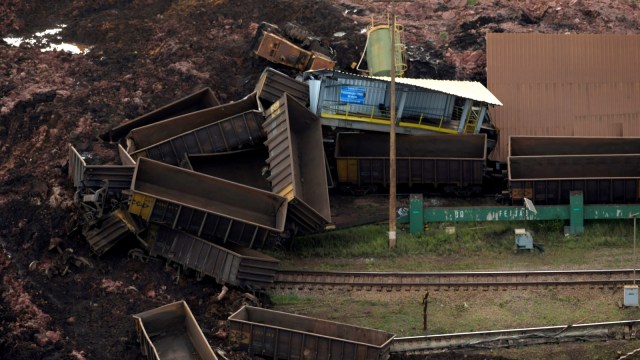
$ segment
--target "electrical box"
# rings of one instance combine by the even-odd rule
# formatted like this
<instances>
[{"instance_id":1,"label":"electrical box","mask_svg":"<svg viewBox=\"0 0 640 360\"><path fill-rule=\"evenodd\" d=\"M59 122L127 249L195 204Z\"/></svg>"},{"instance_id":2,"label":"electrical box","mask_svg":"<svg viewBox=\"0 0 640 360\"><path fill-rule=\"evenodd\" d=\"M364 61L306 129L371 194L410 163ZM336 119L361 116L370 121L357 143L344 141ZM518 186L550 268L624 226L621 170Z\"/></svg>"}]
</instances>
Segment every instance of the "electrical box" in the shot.
<instances>
[{"instance_id":1,"label":"electrical box","mask_svg":"<svg viewBox=\"0 0 640 360\"><path fill-rule=\"evenodd\" d=\"M636 285L625 285L624 288L624 306L629 307L635 307L639 306L638 286Z\"/></svg>"},{"instance_id":2,"label":"electrical box","mask_svg":"<svg viewBox=\"0 0 640 360\"><path fill-rule=\"evenodd\" d=\"M531 234L525 229L515 229L515 250L522 250L520 249L526 250L533 251L533 238Z\"/></svg>"}]
</instances>

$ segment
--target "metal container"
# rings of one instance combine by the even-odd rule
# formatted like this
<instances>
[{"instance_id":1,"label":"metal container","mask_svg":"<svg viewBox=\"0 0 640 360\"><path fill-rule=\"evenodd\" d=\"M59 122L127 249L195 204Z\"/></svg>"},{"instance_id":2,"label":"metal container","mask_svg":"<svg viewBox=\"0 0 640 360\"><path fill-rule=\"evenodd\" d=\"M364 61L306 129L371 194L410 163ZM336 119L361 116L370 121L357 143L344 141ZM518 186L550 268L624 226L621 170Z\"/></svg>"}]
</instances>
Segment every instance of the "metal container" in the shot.
<instances>
[{"instance_id":1,"label":"metal container","mask_svg":"<svg viewBox=\"0 0 640 360\"><path fill-rule=\"evenodd\" d=\"M175 359L194 360L218 360L203 334L191 311L185 301L179 301L140 313L133 316L142 354L149 359L158 360L171 360Z\"/></svg>"},{"instance_id":2,"label":"metal container","mask_svg":"<svg viewBox=\"0 0 640 360\"><path fill-rule=\"evenodd\" d=\"M368 71L371 76L390 76L390 72L392 67L392 56L395 56L396 75L401 77L406 69L404 58L404 46L402 42L400 34L401 26L396 25L395 40L395 49L392 49L391 37L392 31L390 25L379 25L371 27L368 31L368 37L366 47L366 55Z\"/></svg>"},{"instance_id":3,"label":"metal container","mask_svg":"<svg viewBox=\"0 0 640 360\"><path fill-rule=\"evenodd\" d=\"M358 359L363 360L388 359L392 341L395 335L382 331L325 320L254 307L244 306L229 317L229 341L232 345L253 355L278 359Z\"/></svg>"},{"instance_id":4,"label":"metal container","mask_svg":"<svg viewBox=\"0 0 640 360\"><path fill-rule=\"evenodd\" d=\"M188 269L194 270L199 278L210 276L219 284L226 284L246 288L262 288L273 282L279 264L279 260L254 250L230 244L223 246L212 243L181 231L162 226L154 226L149 229L148 243L150 256L159 256L179 264Z\"/></svg>"},{"instance_id":5,"label":"metal container","mask_svg":"<svg viewBox=\"0 0 640 360\"><path fill-rule=\"evenodd\" d=\"M601 155L624 154L640 154L640 138L636 137L585 137L553 136L510 136L509 141L509 156L526 156L571 155Z\"/></svg>"},{"instance_id":6,"label":"metal container","mask_svg":"<svg viewBox=\"0 0 640 360\"><path fill-rule=\"evenodd\" d=\"M102 165L88 164L83 156L70 144L68 145L69 161L68 176L73 179L74 187L88 189L95 191L104 187L106 182L108 182L108 190L114 192L119 192L130 188L132 178L135 166L129 165L120 165L116 164L110 165Z\"/></svg>"},{"instance_id":7,"label":"metal container","mask_svg":"<svg viewBox=\"0 0 640 360\"><path fill-rule=\"evenodd\" d=\"M268 149L263 146L259 147L224 153L205 155L196 155L188 156L183 167L209 175L263 190L271 191L271 186L269 182L266 178L268 168L265 161L268 157Z\"/></svg>"},{"instance_id":8,"label":"metal container","mask_svg":"<svg viewBox=\"0 0 640 360\"><path fill-rule=\"evenodd\" d=\"M527 198L538 204L569 204L570 191L583 191L584 204L636 203L640 201L640 138L582 137L514 137L510 138L508 165L509 190L513 201L518 201Z\"/></svg>"},{"instance_id":9,"label":"metal container","mask_svg":"<svg viewBox=\"0 0 640 360\"><path fill-rule=\"evenodd\" d=\"M260 145L266 137L262 128L264 120L263 113L255 109L232 116L184 133L131 153L132 158L137 159L141 157L146 157L174 165L179 165L186 155L207 154L232 151L242 148ZM204 116L207 114L199 114Z\"/></svg>"},{"instance_id":10,"label":"metal container","mask_svg":"<svg viewBox=\"0 0 640 360\"><path fill-rule=\"evenodd\" d=\"M257 98L256 94L252 93L241 100L178 116L133 129L129 133L127 137L127 152L132 153L138 150L146 148L185 133L233 116L250 111L255 111L261 113L263 109Z\"/></svg>"},{"instance_id":11,"label":"metal container","mask_svg":"<svg viewBox=\"0 0 640 360\"><path fill-rule=\"evenodd\" d=\"M268 177L274 193L286 197L289 202L289 222L296 225L296 230L300 233L309 233L323 230L325 225L331 221L325 158L323 144L321 123L317 117L291 96L286 93L266 111L266 120L263 126L267 133L267 139L265 143L269 150L269 157L266 161L269 166L270 173Z\"/></svg>"},{"instance_id":12,"label":"metal container","mask_svg":"<svg viewBox=\"0 0 640 360\"><path fill-rule=\"evenodd\" d=\"M135 128L151 124L163 120L189 113L221 105L213 92L210 88L205 88L191 94L132 120L124 123L115 127L105 134L101 135L101 138L106 141L115 141L125 136L130 131Z\"/></svg>"},{"instance_id":13,"label":"metal container","mask_svg":"<svg viewBox=\"0 0 640 360\"><path fill-rule=\"evenodd\" d=\"M262 73L256 85L255 91L265 107L268 107L281 98L285 92L294 98L302 104L307 104L309 101L309 88L306 83L296 80L285 74L275 70L275 69L267 67Z\"/></svg>"},{"instance_id":14,"label":"metal container","mask_svg":"<svg viewBox=\"0 0 640 360\"><path fill-rule=\"evenodd\" d=\"M139 231L139 226L130 214L126 210L118 209L108 214L91 226L83 228L82 232L89 245L92 252L99 256L103 254L121 241L128 238L134 238L131 236Z\"/></svg>"},{"instance_id":15,"label":"metal container","mask_svg":"<svg viewBox=\"0 0 640 360\"><path fill-rule=\"evenodd\" d=\"M233 242L249 248L263 247L271 232L280 233L284 230L287 211L287 200L283 197L272 193L152 160L141 157L137 164L131 188L132 193L128 211L148 222L166 224L172 228L179 229L210 241L221 243Z\"/></svg>"},{"instance_id":16,"label":"metal container","mask_svg":"<svg viewBox=\"0 0 640 360\"><path fill-rule=\"evenodd\" d=\"M396 135L396 172L397 184L412 185L427 185L460 191L464 188L474 192L481 191L486 153L486 134L475 135ZM389 135L380 133L339 133L336 139L335 155L339 182L360 186L369 185L389 186Z\"/></svg>"}]
</instances>

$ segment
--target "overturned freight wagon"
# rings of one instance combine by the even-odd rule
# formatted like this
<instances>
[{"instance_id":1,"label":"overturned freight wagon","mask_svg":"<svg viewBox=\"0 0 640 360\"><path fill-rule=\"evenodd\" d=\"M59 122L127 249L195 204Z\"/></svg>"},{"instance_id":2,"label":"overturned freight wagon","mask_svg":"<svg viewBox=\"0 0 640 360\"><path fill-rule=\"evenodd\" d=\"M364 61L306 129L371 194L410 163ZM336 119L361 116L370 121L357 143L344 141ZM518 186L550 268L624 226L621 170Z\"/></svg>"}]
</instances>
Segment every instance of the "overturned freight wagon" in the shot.
<instances>
[{"instance_id":1,"label":"overturned freight wagon","mask_svg":"<svg viewBox=\"0 0 640 360\"><path fill-rule=\"evenodd\" d=\"M291 224L295 225L297 233L309 233L321 231L331 220L327 182L326 163L322 140L322 129L319 119L305 107L288 94L285 94L266 111L266 119L263 126L267 133L267 139L265 143L269 150L268 164L270 173L267 179L271 182L273 192L285 197L289 202L288 216Z\"/></svg>"},{"instance_id":2,"label":"overturned freight wagon","mask_svg":"<svg viewBox=\"0 0 640 360\"><path fill-rule=\"evenodd\" d=\"M245 147L249 147L261 145L265 137L262 127L265 118L260 110L249 110L175 136L131 153L131 156L135 159L146 157L169 164L179 165L186 155L209 154L232 151ZM210 116L203 113L197 113L190 117L195 118L199 116Z\"/></svg>"},{"instance_id":3,"label":"overturned freight wagon","mask_svg":"<svg viewBox=\"0 0 640 360\"><path fill-rule=\"evenodd\" d=\"M185 301L179 301L137 314L133 316L142 354L152 360L218 360L203 334L191 311Z\"/></svg>"},{"instance_id":4,"label":"overturned freight wagon","mask_svg":"<svg viewBox=\"0 0 640 360\"><path fill-rule=\"evenodd\" d=\"M301 81L299 81L285 74L268 67L262 73L255 87L255 91L265 107L268 107L277 101L286 93L293 97L302 104L307 104L309 101L309 89L307 84Z\"/></svg>"},{"instance_id":5,"label":"overturned freight wagon","mask_svg":"<svg viewBox=\"0 0 640 360\"><path fill-rule=\"evenodd\" d=\"M396 135L396 172L397 184L411 187L415 185L428 186L448 192L463 194L480 193L482 188L486 155L486 134L452 136L448 135ZM389 135L380 133L350 133L345 132L337 134L335 154L339 182L344 186L369 187L387 187L389 183Z\"/></svg>"},{"instance_id":6,"label":"overturned freight wagon","mask_svg":"<svg viewBox=\"0 0 640 360\"><path fill-rule=\"evenodd\" d=\"M549 137L511 136L509 142L508 172L509 182L509 190L512 201L521 202L526 197L536 204L569 204L571 191L583 191L584 204L612 204L640 202L640 138L600 137Z\"/></svg>"},{"instance_id":7,"label":"overturned freight wagon","mask_svg":"<svg viewBox=\"0 0 640 360\"><path fill-rule=\"evenodd\" d=\"M232 242L250 248L265 247L271 235L280 233L284 230L287 211L287 202L284 197L265 191L145 158L139 158L132 184L129 212L139 216L147 222L165 224L174 229L179 229L207 240L220 243Z\"/></svg>"},{"instance_id":8,"label":"overturned freight wagon","mask_svg":"<svg viewBox=\"0 0 640 360\"><path fill-rule=\"evenodd\" d=\"M68 144L69 162L68 175L73 181L75 187L94 192L107 186L109 191L115 195L119 196L121 191L129 189L135 166L127 155L120 153L121 159L121 164L93 164L87 162L91 159L91 155L83 156L77 151L73 145ZM121 150L121 145L117 147Z\"/></svg>"},{"instance_id":9,"label":"overturned freight wagon","mask_svg":"<svg viewBox=\"0 0 640 360\"><path fill-rule=\"evenodd\" d=\"M131 130L127 136L127 151L132 154L154 145L168 140L177 136L230 117L245 113L249 116L248 113L255 112L257 116L261 116L263 109L254 92L238 101L232 102L206 109L163 120L155 123L140 127ZM175 149L179 157L183 156L180 149Z\"/></svg>"},{"instance_id":10,"label":"overturned freight wagon","mask_svg":"<svg viewBox=\"0 0 640 360\"><path fill-rule=\"evenodd\" d=\"M394 335L383 331L361 327L325 320L249 306L244 306L229 317L229 341L232 346L248 351L251 355L255 355L277 359L341 359L370 360L387 359Z\"/></svg>"},{"instance_id":11,"label":"overturned freight wagon","mask_svg":"<svg viewBox=\"0 0 640 360\"><path fill-rule=\"evenodd\" d=\"M208 276L214 278L216 282L223 285L227 284L244 288L264 288L273 282L279 264L279 260L254 250L231 244L217 245L184 232L164 226L155 225L150 227L147 237L149 252L150 256L159 256L181 265L185 268L195 271L198 279Z\"/></svg>"},{"instance_id":12,"label":"overturned freight wagon","mask_svg":"<svg viewBox=\"0 0 640 360\"><path fill-rule=\"evenodd\" d=\"M151 124L156 122L185 114L202 110L220 105L219 101L213 92L210 88L204 88L193 93L134 119L117 126L101 136L104 141L116 141L126 136L128 132L135 128Z\"/></svg>"}]
</instances>

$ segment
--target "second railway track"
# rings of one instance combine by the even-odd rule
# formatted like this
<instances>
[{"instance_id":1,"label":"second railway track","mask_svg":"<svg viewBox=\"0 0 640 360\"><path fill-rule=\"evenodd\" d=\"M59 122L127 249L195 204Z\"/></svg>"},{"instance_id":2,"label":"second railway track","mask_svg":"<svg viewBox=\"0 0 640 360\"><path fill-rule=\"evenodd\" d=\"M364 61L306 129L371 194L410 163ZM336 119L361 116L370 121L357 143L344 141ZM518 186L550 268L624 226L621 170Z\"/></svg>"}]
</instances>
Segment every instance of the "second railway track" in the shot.
<instances>
[{"instance_id":1,"label":"second railway track","mask_svg":"<svg viewBox=\"0 0 640 360\"><path fill-rule=\"evenodd\" d=\"M615 269L611 270L573 270L551 271L511 271L489 272L356 272L282 270L277 272L274 283L270 285L270 290L336 290L359 291L405 291L465 289L470 290L493 290L527 287L592 287L609 288L621 287L634 282L634 276L639 272L632 269Z\"/></svg>"}]
</instances>

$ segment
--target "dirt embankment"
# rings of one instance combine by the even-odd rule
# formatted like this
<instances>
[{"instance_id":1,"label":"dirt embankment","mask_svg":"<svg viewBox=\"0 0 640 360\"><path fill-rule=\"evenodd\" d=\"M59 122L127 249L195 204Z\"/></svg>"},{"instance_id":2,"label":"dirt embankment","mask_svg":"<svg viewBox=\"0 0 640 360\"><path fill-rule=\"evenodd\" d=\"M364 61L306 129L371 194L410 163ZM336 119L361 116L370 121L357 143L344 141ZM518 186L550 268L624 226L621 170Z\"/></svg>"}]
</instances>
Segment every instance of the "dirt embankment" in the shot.
<instances>
[{"instance_id":1,"label":"dirt embankment","mask_svg":"<svg viewBox=\"0 0 640 360\"><path fill-rule=\"evenodd\" d=\"M111 126L136 117L201 88L210 86L222 102L234 101L250 93L266 63L249 53L249 43L261 20L281 26L288 21L297 22L337 50L339 67L348 71L352 63L358 61L366 40L363 31L373 16L378 19L389 11L389 3L351 0L301 1L286 0L268 1L191 0L133 1L99 0L24 1L10 0L0 3L0 36L27 38L46 29L61 28L59 33L47 37L52 42L66 41L88 51L85 55L62 52L41 52L44 41L13 47L0 40L0 249L0 354L15 359L88 358L92 359L137 358L136 344L132 342L130 314L177 299L187 299L209 336L219 331L228 311L239 301L232 296L222 305L210 299L220 290L214 283L197 283L187 276L174 283L175 271L160 264L142 264L129 259L122 248L100 258L92 257L83 239L74 231L78 220L74 218L73 189L66 177L67 142L80 150L101 153L96 136ZM640 10L635 1L558 0L549 2L444 0L397 3L398 20L403 26L409 61L408 77L485 80L484 35L488 32L637 33ZM75 256L87 259L91 266L69 264L68 248Z\"/></svg>"}]
</instances>

